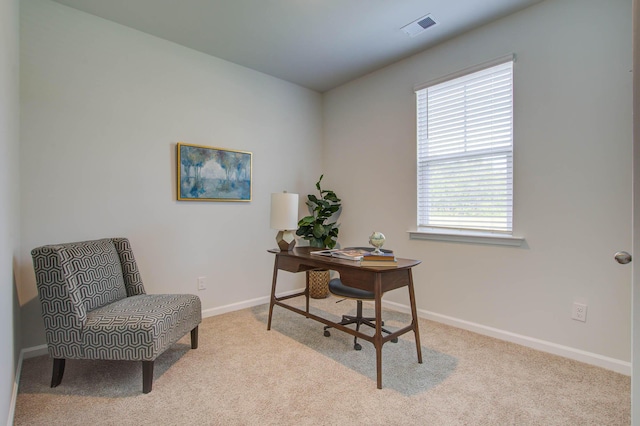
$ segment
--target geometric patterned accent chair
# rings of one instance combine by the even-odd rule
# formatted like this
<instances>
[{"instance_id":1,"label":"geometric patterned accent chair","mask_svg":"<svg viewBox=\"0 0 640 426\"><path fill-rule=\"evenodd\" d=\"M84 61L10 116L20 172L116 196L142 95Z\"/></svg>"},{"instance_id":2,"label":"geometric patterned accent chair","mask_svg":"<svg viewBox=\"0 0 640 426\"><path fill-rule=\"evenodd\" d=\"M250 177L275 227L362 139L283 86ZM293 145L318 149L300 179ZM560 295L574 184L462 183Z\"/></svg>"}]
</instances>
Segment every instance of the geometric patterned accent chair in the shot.
<instances>
[{"instance_id":1,"label":"geometric patterned accent chair","mask_svg":"<svg viewBox=\"0 0 640 426\"><path fill-rule=\"evenodd\" d=\"M32 255L39 297L41 302L49 356L53 357L53 370L51 387L59 386L63 377L66 359L85 359L142 361L143 383L143 393L149 393L152 389L154 360L168 348L187 333L191 332L191 348L196 349L198 345L198 326L201 321L201 303L198 296L187 294L172 294L146 295L128 238L111 238L98 240L45 246L33 249Z\"/></svg>"}]
</instances>

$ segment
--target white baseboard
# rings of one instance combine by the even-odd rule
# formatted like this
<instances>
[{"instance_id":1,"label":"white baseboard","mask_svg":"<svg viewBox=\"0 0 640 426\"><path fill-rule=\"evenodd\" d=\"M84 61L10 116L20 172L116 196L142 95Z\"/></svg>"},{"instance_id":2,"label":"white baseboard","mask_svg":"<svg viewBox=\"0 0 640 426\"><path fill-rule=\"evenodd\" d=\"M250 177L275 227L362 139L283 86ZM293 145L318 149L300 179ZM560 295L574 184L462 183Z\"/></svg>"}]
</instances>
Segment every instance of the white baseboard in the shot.
<instances>
[{"instance_id":1,"label":"white baseboard","mask_svg":"<svg viewBox=\"0 0 640 426\"><path fill-rule=\"evenodd\" d=\"M631 363L589 352L522 335L447 316L424 310L418 308L418 316L425 319L434 321L480 334L521 345L527 347L611 370L631 377ZM8 425L12 424L22 363L22 360L46 354L47 348L46 344L23 349L21 352L17 368L9 417L11 421ZM269 302L269 296L265 296L219 307L203 310L202 315L205 318L256 306ZM395 310L406 313L410 313L409 306L389 301L383 301L383 305ZM296 289L277 295L284 296L303 291L303 289Z\"/></svg>"},{"instance_id":2,"label":"white baseboard","mask_svg":"<svg viewBox=\"0 0 640 426\"><path fill-rule=\"evenodd\" d=\"M631 363L589 352L522 335L424 310L418 308L418 316L425 319L430 320L502 340L514 343L537 350L607 369L624 375L631 376ZM47 354L47 344L21 349L16 372L7 424L9 426L13 424L20 377L23 359ZM214 308L204 310L201 315L205 318L260 305L269 302L270 296L266 296ZM410 313L409 306L389 301L383 301L383 305L395 310L406 313ZM302 289L297 289L277 295L282 296L302 291Z\"/></svg>"},{"instance_id":3,"label":"white baseboard","mask_svg":"<svg viewBox=\"0 0 640 426\"><path fill-rule=\"evenodd\" d=\"M15 410L22 368L23 360L29 358L45 354L47 353L47 344L23 349L20 352L15 373L11 399L8 416L7 425L8 426L14 425Z\"/></svg>"},{"instance_id":4,"label":"white baseboard","mask_svg":"<svg viewBox=\"0 0 640 426\"><path fill-rule=\"evenodd\" d=\"M270 302L270 296L261 297L227 305L219 307L203 310L202 314L203 318L219 315L229 312L235 311L260 305ZM304 291L304 288L300 288L277 294L277 298L278 297L286 296Z\"/></svg>"},{"instance_id":5,"label":"white baseboard","mask_svg":"<svg viewBox=\"0 0 640 426\"><path fill-rule=\"evenodd\" d=\"M252 307L267 303L269 303L270 297L266 296L262 297L240 302L218 307L207 309L202 311L202 316L203 318L215 316L230 312Z\"/></svg>"},{"instance_id":6,"label":"white baseboard","mask_svg":"<svg viewBox=\"0 0 640 426\"><path fill-rule=\"evenodd\" d=\"M631 363L570 347L502 330L420 309L418 309L418 316L422 318L445 324L487 336L514 343L537 350L607 369L624 375L631 376ZM268 303L270 297L266 296L246 301L210 309L203 311L203 317L208 317ZM406 313L410 313L409 306L389 301L383 301L383 305L395 310ZM302 291L304 289L297 289L277 296L287 295Z\"/></svg>"},{"instance_id":7,"label":"white baseboard","mask_svg":"<svg viewBox=\"0 0 640 426\"><path fill-rule=\"evenodd\" d=\"M19 385L21 370L22 370L23 352L25 351L21 351L19 357L15 373L11 399L8 416L7 422L7 426L10 426L14 424L15 410Z\"/></svg>"},{"instance_id":8,"label":"white baseboard","mask_svg":"<svg viewBox=\"0 0 640 426\"><path fill-rule=\"evenodd\" d=\"M522 335L498 329L420 309L419 308L417 313L419 317L448 325L498 339L514 343L537 350L607 369L624 375L631 376L631 363L570 347ZM387 301L383 301L383 305L401 312L410 313L409 307L405 305Z\"/></svg>"},{"instance_id":9,"label":"white baseboard","mask_svg":"<svg viewBox=\"0 0 640 426\"><path fill-rule=\"evenodd\" d=\"M42 345L40 345L23 349L21 352L20 357L26 359L32 358L37 356L46 355L48 352L46 343Z\"/></svg>"}]
</instances>

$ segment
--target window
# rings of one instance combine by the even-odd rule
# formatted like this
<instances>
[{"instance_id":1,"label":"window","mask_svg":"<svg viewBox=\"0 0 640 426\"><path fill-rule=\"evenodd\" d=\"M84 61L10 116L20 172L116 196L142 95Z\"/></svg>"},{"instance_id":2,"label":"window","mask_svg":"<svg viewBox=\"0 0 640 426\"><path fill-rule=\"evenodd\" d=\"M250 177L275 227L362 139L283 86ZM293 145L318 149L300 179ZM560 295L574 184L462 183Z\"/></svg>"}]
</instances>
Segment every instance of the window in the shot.
<instances>
[{"instance_id":1,"label":"window","mask_svg":"<svg viewBox=\"0 0 640 426\"><path fill-rule=\"evenodd\" d=\"M417 88L417 149L418 229L440 229L512 234L513 189L513 98L512 91L513 69L513 55L484 66Z\"/></svg>"}]
</instances>

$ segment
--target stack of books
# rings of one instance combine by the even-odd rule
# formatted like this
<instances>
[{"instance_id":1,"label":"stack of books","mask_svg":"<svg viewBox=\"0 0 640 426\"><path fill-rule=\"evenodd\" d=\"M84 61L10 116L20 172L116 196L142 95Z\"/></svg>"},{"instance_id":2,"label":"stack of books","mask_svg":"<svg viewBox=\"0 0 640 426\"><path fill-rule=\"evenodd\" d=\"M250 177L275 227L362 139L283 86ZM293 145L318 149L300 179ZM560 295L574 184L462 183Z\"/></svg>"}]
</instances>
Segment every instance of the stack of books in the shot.
<instances>
[{"instance_id":1,"label":"stack of books","mask_svg":"<svg viewBox=\"0 0 640 426\"><path fill-rule=\"evenodd\" d=\"M362 257L360 264L362 266L389 267L397 267L397 260L393 252L385 252L381 254L365 253Z\"/></svg>"}]
</instances>

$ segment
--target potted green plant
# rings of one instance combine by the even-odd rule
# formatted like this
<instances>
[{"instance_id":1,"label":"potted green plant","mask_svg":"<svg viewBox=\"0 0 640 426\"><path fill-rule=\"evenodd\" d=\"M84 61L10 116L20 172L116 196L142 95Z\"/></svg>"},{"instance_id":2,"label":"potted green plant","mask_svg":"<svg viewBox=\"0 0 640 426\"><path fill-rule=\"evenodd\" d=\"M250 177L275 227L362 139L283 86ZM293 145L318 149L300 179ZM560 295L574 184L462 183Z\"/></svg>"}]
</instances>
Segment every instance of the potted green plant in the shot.
<instances>
[{"instance_id":1,"label":"potted green plant","mask_svg":"<svg viewBox=\"0 0 640 426\"><path fill-rule=\"evenodd\" d=\"M341 209L341 201L336 195L334 191L322 189L321 184L324 175L321 175L316 185L320 198L312 194L308 195L307 205L310 209L311 215L306 216L299 220L296 234L306 240L308 240L311 247L324 248L332 249L336 246L339 230L338 226L335 221L327 222ZM329 289L330 271L326 270L315 270L307 272L307 277L309 289L309 295L313 298L326 298L329 294Z\"/></svg>"},{"instance_id":2,"label":"potted green plant","mask_svg":"<svg viewBox=\"0 0 640 426\"><path fill-rule=\"evenodd\" d=\"M322 189L321 184L324 175L321 175L316 185L320 198L313 194L309 194L306 204L310 209L312 214L304 217L299 220L296 235L301 236L303 239L308 240L311 247L324 248L332 249L336 246L339 229L335 221L326 223L341 208L341 201L336 195L334 191Z\"/></svg>"}]
</instances>

